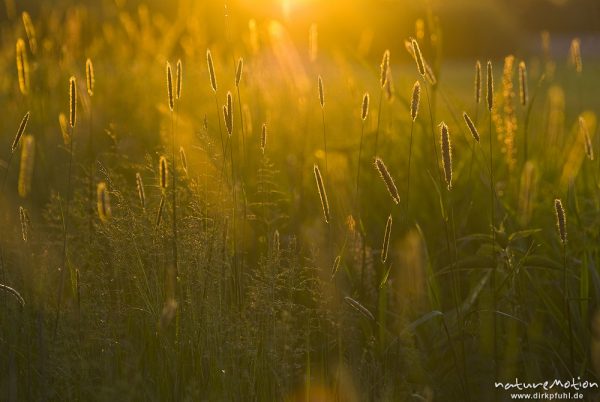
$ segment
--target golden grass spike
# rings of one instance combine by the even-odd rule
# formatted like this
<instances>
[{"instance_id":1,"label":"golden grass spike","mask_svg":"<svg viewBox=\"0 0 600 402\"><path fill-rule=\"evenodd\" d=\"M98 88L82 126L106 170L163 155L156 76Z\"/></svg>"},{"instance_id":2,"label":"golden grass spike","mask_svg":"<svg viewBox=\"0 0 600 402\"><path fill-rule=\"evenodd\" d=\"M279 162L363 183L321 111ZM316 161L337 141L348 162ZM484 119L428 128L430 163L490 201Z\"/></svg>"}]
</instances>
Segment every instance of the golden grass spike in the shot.
<instances>
[{"instance_id":1,"label":"golden grass spike","mask_svg":"<svg viewBox=\"0 0 600 402\"><path fill-rule=\"evenodd\" d=\"M29 66L25 44L24 39L19 38L16 43L16 61L17 67L19 88L22 95L27 95L29 92Z\"/></svg>"},{"instance_id":2,"label":"golden grass spike","mask_svg":"<svg viewBox=\"0 0 600 402\"><path fill-rule=\"evenodd\" d=\"M22 237L24 242L28 242L29 238L29 216L27 210L21 206L19 208L19 216L21 225L22 233Z\"/></svg>"},{"instance_id":3,"label":"golden grass spike","mask_svg":"<svg viewBox=\"0 0 600 402\"><path fill-rule=\"evenodd\" d=\"M142 209L146 210L145 209L146 200L144 186L142 178L140 172L136 173L136 186L138 194L138 198L139 198Z\"/></svg>"},{"instance_id":4,"label":"golden grass spike","mask_svg":"<svg viewBox=\"0 0 600 402\"><path fill-rule=\"evenodd\" d=\"M90 58L89 57L86 61L86 81L87 91L89 95L89 96L93 96L93 94L95 82L94 70L92 62Z\"/></svg>"},{"instance_id":5,"label":"golden grass spike","mask_svg":"<svg viewBox=\"0 0 600 402\"><path fill-rule=\"evenodd\" d=\"M182 66L182 62L180 58L177 62L176 69L176 98L178 101L181 97L182 85L183 75Z\"/></svg>"},{"instance_id":6,"label":"golden grass spike","mask_svg":"<svg viewBox=\"0 0 600 402\"><path fill-rule=\"evenodd\" d=\"M174 97L173 88L172 71L171 66L169 62L168 61L166 65L167 83L167 91L169 108L172 113L174 110Z\"/></svg>"},{"instance_id":7,"label":"golden grass spike","mask_svg":"<svg viewBox=\"0 0 600 402\"><path fill-rule=\"evenodd\" d=\"M318 77L318 85L319 101L322 109L324 106L324 92L322 78L320 74Z\"/></svg>"},{"instance_id":8,"label":"golden grass spike","mask_svg":"<svg viewBox=\"0 0 600 402\"><path fill-rule=\"evenodd\" d=\"M393 178L389 172L386 166L381 158L376 157L374 163L375 167L379 173L385 184L387 189L395 204L399 204L400 198L398 191Z\"/></svg>"},{"instance_id":9,"label":"golden grass spike","mask_svg":"<svg viewBox=\"0 0 600 402\"><path fill-rule=\"evenodd\" d=\"M387 99L389 103L393 102L394 98L394 94L393 77L392 73L391 68L388 68L388 72L387 74L388 76L386 80L385 88L385 94Z\"/></svg>"},{"instance_id":10,"label":"golden grass spike","mask_svg":"<svg viewBox=\"0 0 600 402\"><path fill-rule=\"evenodd\" d=\"M23 199L31 192L31 184L32 180L35 156L35 138L31 135L24 135L22 139L21 156L18 184L18 193Z\"/></svg>"},{"instance_id":11,"label":"golden grass spike","mask_svg":"<svg viewBox=\"0 0 600 402\"><path fill-rule=\"evenodd\" d=\"M69 103L69 123L71 128L74 128L76 124L77 98L76 81L74 76L71 76L69 83L70 105Z\"/></svg>"},{"instance_id":12,"label":"golden grass spike","mask_svg":"<svg viewBox=\"0 0 600 402\"><path fill-rule=\"evenodd\" d=\"M587 127L585 120L581 115L578 119L579 123L580 131L584 138L585 151L586 155L590 160L594 160L594 156L593 147L588 128Z\"/></svg>"},{"instance_id":13,"label":"golden grass spike","mask_svg":"<svg viewBox=\"0 0 600 402\"><path fill-rule=\"evenodd\" d=\"M267 127L266 123L263 123L262 127L261 138L260 144L261 150L264 156L266 146L267 138Z\"/></svg>"},{"instance_id":14,"label":"golden grass spike","mask_svg":"<svg viewBox=\"0 0 600 402\"><path fill-rule=\"evenodd\" d=\"M168 164L167 160L165 156L161 156L159 160L159 180L160 186L163 191L168 187Z\"/></svg>"},{"instance_id":15,"label":"golden grass spike","mask_svg":"<svg viewBox=\"0 0 600 402\"><path fill-rule=\"evenodd\" d=\"M476 61L475 72L475 98L476 104L479 104L481 100L481 82L482 84L481 77L481 64L479 60Z\"/></svg>"},{"instance_id":16,"label":"golden grass spike","mask_svg":"<svg viewBox=\"0 0 600 402\"><path fill-rule=\"evenodd\" d=\"M381 88L384 88L386 84L388 78L388 74L390 58L390 51L386 49L383 55L383 56L380 68L381 68L380 75L380 84Z\"/></svg>"},{"instance_id":17,"label":"golden grass spike","mask_svg":"<svg viewBox=\"0 0 600 402\"><path fill-rule=\"evenodd\" d=\"M443 121L440 125L441 139L441 149L443 161L443 165L445 176L445 180L449 191L452 187L452 157L451 142L449 133L447 125Z\"/></svg>"},{"instance_id":18,"label":"golden grass spike","mask_svg":"<svg viewBox=\"0 0 600 402\"><path fill-rule=\"evenodd\" d=\"M164 208L165 201L165 197L163 196L161 196L160 204L159 205L159 210L158 208L155 224L155 229L158 229L162 220L162 216Z\"/></svg>"},{"instance_id":19,"label":"golden grass spike","mask_svg":"<svg viewBox=\"0 0 600 402\"><path fill-rule=\"evenodd\" d=\"M68 131L68 122L65 114L64 113L60 113L58 117L60 129L61 129L61 133L63 138L63 142L65 146L69 145L70 139L70 135Z\"/></svg>"},{"instance_id":20,"label":"golden grass spike","mask_svg":"<svg viewBox=\"0 0 600 402\"><path fill-rule=\"evenodd\" d=\"M227 104L223 106L223 112L226 129L229 136L231 137L233 130L233 116L231 92L228 92L227 100Z\"/></svg>"},{"instance_id":21,"label":"golden grass spike","mask_svg":"<svg viewBox=\"0 0 600 402\"><path fill-rule=\"evenodd\" d=\"M242 57L240 57L237 65L236 71L235 86L239 88L243 72L243 68L244 62Z\"/></svg>"},{"instance_id":22,"label":"golden grass spike","mask_svg":"<svg viewBox=\"0 0 600 402\"><path fill-rule=\"evenodd\" d=\"M326 224L330 222L330 212L328 200L325 188L319 167L315 163L314 168L314 173L321 202L325 220Z\"/></svg>"},{"instance_id":23,"label":"golden grass spike","mask_svg":"<svg viewBox=\"0 0 600 402\"><path fill-rule=\"evenodd\" d=\"M481 142L480 141L480 136L477 130L477 129L471 119L466 112L463 112L463 116L464 120L468 127L471 134L477 143Z\"/></svg>"},{"instance_id":24,"label":"golden grass spike","mask_svg":"<svg viewBox=\"0 0 600 402\"><path fill-rule=\"evenodd\" d=\"M571 41L570 50L570 61L575 68L575 70L579 75L582 71L582 63L580 45L580 38L575 38Z\"/></svg>"},{"instance_id":25,"label":"golden grass spike","mask_svg":"<svg viewBox=\"0 0 600 402\"><path fill-rule=\"evenodd\" d=\"M368 92L363 95L361 114L361 118L364 122L368 116L369 108L369 94Z\"/></svg>"},{"instance_id":26,"label":"golden grass spike","mask_svg":"<svg viewBox=\"0 0 600 402\"><path fill-rule=\"evenodd\" d=\"M562 202L560 199L555 199L554 204L556 216L557 223L557 227L561 242L563 245L566 244L567 240L566 217Z\"/></svg>"},{"instance_id":27,"label":"golden grass spike","mask_svg":"<svg viewBox=\"0 0 600 402\"><path fill-rule=\"evenodd\" d=\"M15 153L14 152L17 148L19 144L19 142L26 128L28 121L30 117L30 112L28 111L22 119L22 120L19 126L18 130L11 147L11 152Z\"/></svg>"},{"instance_id":28,"label":"golden grass spike","mask_svg":"<svg viewBox=\"0 0 600 402\"><path fill-rule=\"evenodd\" d=\"M417 79L413 87L411 102L411 107L410 112L413 123L416 119L418 114L420 98L420 83Z\"/></svg>"},{"instance_id":29,"label":"golden grass spike","mask_svg":"<svg viewBox=\"0 0 600 402\"><path fill-rule=\"evenodd\" d=\"M425 69L424 62L420 48L417 41L415 39L411 39L411 44L414 54L415 59L417 64L418 70L421 75L421 76L425 77L426 72Z\"/></svg>"},{"instance_id":30,"label":"golden grass spike","mask_svg":"<svg viewBox=\"0 0 600 402\"><path fill-rule=\"evenodd\" d=\"M207 49L207 61L209 72L210 81L213 92L217 92L217 84L214 67L213 61L211 53L209 49Z\"/></svg>"},{"instance_id":31,"label":"golden grass spike","mask_svg":"<svg viewBox=\"0 0 600 402\"><path fill-rule=\"evenodd\" d=\"M106 183L101 181L97 186L97 208L99 217L102 222L105 223L109 221L112 215L111 213L110 198Z\"/></svg>"},{"instance_id":32,"label":"golden grass spike","mask_svg":"<svg viewBox=\"0 0 600 402\"><path fill-rule=\"evenodd\" d=\"M339 255L338 254L335 258L332 268L332 272L331 279L333 279L337 273L339 269L341 261L341 256Z\"/></svg>"},{"instance_id":33,"label":"golden grass spike","mask_svg":"<svg viewBox=\"0 0 600 402\"><path fill-rule=\"evenodd\" d=\"M526 63L522 60L519 64L519 89L520 99L522 106L526 106L528 102L528 95L527 72Z\"/></svg>"},{"instance_id":34,"label":"golden grass spike","mask_svg":"<svg viewBox=\"0 0 600 402\"><path fill-rule=\"evenodd\" d=\"M182 146L180 146L180 150L179 150L182 167L186 175L188 174L188 170L187 159L184 147Z\"/></svg>"},{"instance_id":35,"label":"golden grass spike","mask_svg":"<svg viewBox=\"0 0 600 402\"><path fill-rule=\"evenodd\" d=\"M36 34L35 29L30 16L28 12L24 11L22 14L22 19L26 34L28 39L29 45L31 52L35 55L37 51L37 47Z\"/></svg>"},{"instance_id":36,"label":"golden grass spike","mask_svg":"<svg viewBox=\"0 0 600 402\"><path fill-rule=\"evenodd\" d=\"M381 253L381 262L384 263L386 262L388 255L389 246L391 234L392 222L392 215L390 214L387 220L384 236Z\"/></svg>"},{"instance_id":37,"label":"golden grass spike","mask_svg":"<svg viewBox=\"0 0 600 402\"><path fill-rule=\"evenodd\" d=\"M494 82L493 77L492 62L488 60L487 65L487 92L486 96L488 109L490 112L493 108L494 104Z\"/></svg>"}]
</instances>

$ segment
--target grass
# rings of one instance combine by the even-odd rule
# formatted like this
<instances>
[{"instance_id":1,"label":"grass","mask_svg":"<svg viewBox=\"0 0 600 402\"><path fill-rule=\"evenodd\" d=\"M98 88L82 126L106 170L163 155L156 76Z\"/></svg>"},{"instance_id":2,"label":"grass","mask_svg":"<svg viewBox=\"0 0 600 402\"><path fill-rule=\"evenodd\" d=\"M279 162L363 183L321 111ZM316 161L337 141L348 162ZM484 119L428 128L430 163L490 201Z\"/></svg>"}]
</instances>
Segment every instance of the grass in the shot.
<instances>
[{"instance_id":1,"label":"grass","mask_svg":"<svg viewBox=\"0 0 600 402\"><path fill-rule=\"evenodd\" d=\"M37 45L35 54L20 17L9 22L0 37L0 103L7 117L0 122L0 228L0 400L336 400L345 401L406 400L489 401L494 381L598 380L594 309L600 300L599 161L585 156L590 143L598 155L599 63L584 52L580 74L564 58L553 60L555 72L548 75L542 51L516 52L528 64L529 103L517 107L516 164L508 161L494 120L474 109L473 60L454 61L435 58L443 52L425 36L419 43L426 64L434 67L437 83L423 77L399 38L389 45L394 97L383 96L383 73L378 49L359 55L340 42L336 49L314 46L313 55L289 37L284 23L255 21L252 31L233 5L227 12L231 40L216 26L195 30L193 11L171 22L148 5L133 12L112 4L99 20L84 21L74 7L31 13ZM69 76L75 75L79 123L89 117L89 130L67 127L70 142L64 142L57 116L69 114ZM164 65L180 58L185 69L184 95L169 103ZM17 169L25 137L35 146L33 173L28 184ZM494 57L496 111L503 114L502 57ZM111 212L90 215L90 176ZM563 200L568 247L557 226L554 199ZM446 121L452 144L438 155L440 122ZM93 99L85 89L87 56L94 61ZM421 109L411 117L412 95L416 80L422 88ZM29 63L27 79L15 64L15 42ZM317 93L321 76L326 77L327 117ZM13 154L14 134L26 112L28 119ZM363 96L379 91L381 101L371 110ZM473 127L489 147L489 154L474 140ZM68 27L84 26L89 35L74 36ZM424 29L441 33L432 15ZM175 151L186 149L180 172ZM206 45L218 83L210 77ZM53 20L68 21L54 35ZM469 128L462 112L474 117ZM370 150L377 150L378 170ZM509 395L496 390L499 401Z\"/></svg>"}]
</instances>

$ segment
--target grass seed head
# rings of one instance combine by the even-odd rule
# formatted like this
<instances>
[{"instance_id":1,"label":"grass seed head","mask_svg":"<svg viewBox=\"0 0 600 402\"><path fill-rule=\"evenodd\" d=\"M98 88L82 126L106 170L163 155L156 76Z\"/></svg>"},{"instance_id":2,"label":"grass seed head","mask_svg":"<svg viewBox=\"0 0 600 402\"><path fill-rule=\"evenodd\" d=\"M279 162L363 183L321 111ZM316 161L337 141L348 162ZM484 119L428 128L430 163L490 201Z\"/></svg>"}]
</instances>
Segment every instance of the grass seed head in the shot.
<instances>
[{"instance_id":1,"label":"grass seed head","mask_svg":"<svg viewBox=\"0 0 600 402\"><path fill-rule=\"evenodd\" d=\"M400 198L398 191L393 178L389 172L386 166L381 158L375 157L374 165L383 180L390 195L395 204L399 204Z\"/></svg>"},{"instance_id":2,"label":"grass seed head","mask_svg":"<svg viewBox=\"0 0 600 402\"><path fill-rule=\"evenodd\" d=\"M16 60L18 76L18 82L20 91L22 95L27 95L29 91L29 65L25 46L25 42L20 38L16 41Z\"/></svg>"},{"instance_id":3,"label":"grass seed head","mask_svg":"<svg viewBox=\"0 0 600 402\"><path fill-rule=\"evenodd\" d=\"M243 72L243 67L244 63L243 58L240 57L237 64L235 82L235 86L239 88Z\"/></svg>"},{"instance_id":4,"label":"grass seed head","mask_svg":"<svg viewBox=\"0 0 600 402\"><path fill-rule=\"evenodd\" d=\"M566 244L567 240L566 218L565 211L563 207L561 199L555 199L554 204L556 216L558 233L562 244Z\"/></svg>"},{"instance_id":5,"label":"grass seed head","mask_svg":"<svg viewBox=\"0 0 600 402\"><path fill-rule=\"evenodd\" d=\"M416 119L418 114L420 98L420 84L418 80L414 84L413 88L411 102L411 111L410 109L411 116L413 123Z\"/></svg>"},{"instance_id":6,"label":"grass seed head","mask_svg":"<svg viewBox=\"0 0 600 402\"><path fill-rule=\"evenodd\" d=\"M69 111L69 123L71 128L74 128L76 124L77 106L77 94L76 81L74 76L71 76L69 83L69 92L70 96Z\"/></svg>"},{"instance_id":7,"label":"grass seed head","mask_svg":"<svg viewBox=\"0 0 600 402\"><path fill-rule=\"evenodd\" d=\"M330 222L330 211L329 206L328 199L322 177L319 167L315 163L314 168L314 173L318 191L321 202L324 215L325 222L328 223Z\"/></svg>"},{"instance_id":8,"label":"grass seed head","mask_svg":"<svg viewBox=\"0 0 600 402\"><path fill-rule=\"evenodd\" d=\"M367 93L366 92L363 96L361 114L361 118L364 122L368 116L369 108L369 94Z\"/></svg>"},{"instance_id":9,"label":"grass seed head","mask_svg":"<svg viewBox=\"0 0 600 402\"><path fill-rule=\"evenodd\" d=\"M19 144L21 138L26 128L28 121L30 117L30 112L28 111L22 119L11 147L11 152L15 153L14 152L17 148Z\"/></svg>"},{"instance_id":10,"label":"grass seed head","mask_svg":"<svg viewBox=\"0 0 600 402\"><path fill-rule=\"evenodd\" d=\"M319 74L318 79L318 85L319 101L322 109L324 106L324 94L322 78Z\"/></svg>"},{"instance_id":11,"label":"grass seed head","mask_svg":"<svg viewBox=\"0 0 600 402\"><path fill-rule=\"evenodd\" d=\"M451 142L448 127L443 121L440 125L441 141L441 148L445 178L448 190L451 190L452 186L452 157Z\"/></svg>"},{"instance_id":12,"label":"grass seed head","mask_svg":"<svg viewBox=\"0 0 600 402\"><path fill-rule=\"evenodd\" d=\"M526 106L528 102L528 95L527 72L526 63L522 60L519 64L519 90L521 105Z\"/></svg>"},{"instance_id":13,"label":"grass seed head","mask_svg":"<svg viewBox=\"0 0 600 402\"><path fill-rule=\"evenodd\" d=\"M177 63L176 70L176 98L178 101L181 97L182 86L183 76L182 65L182 61L179 59Z\"/></svg>"},{"instance_id":14,"label":"grass seed head","mask_svg":"<svg viewBox=\"0 0 600 402\"><path fill-rule=\"evenodd\" d=\"M480 141L480 136L473 122L466 112L463 112L463 118L468 127L469 130L472 136L478 144Z\"/></svg>"},{"instance_id":15,"label":"grass seed head","mask_svg":"<svg viewBox=\"0 0 600 402\"><path fill-rule=\"evenodd\" d=\"M481 100L481 82L482 84L481 77L481 64L479 60L477 60L475 68L475 100L477 104L479 104Z\"/></svg>"},{"instance_id":16,"label":"grass seed head","mask_svg":"<svg viewBox=\"0 0 600 402\"><path fill-rule=\"evenodd\" d=\"M168 187L168 165L167 160L165 156L161 156L159 160L159 178L160 186L163 191Z\"/></svg>"},{"instance_id":17,"label":"grass seed head","mask_svg":"<svg viewBox=\"0 0 600 402\"><path fill-rule=\"evenodd\" d=\"M174 97L173 88L172 71L171 66L169 62L168 61L166 65L167 85L167 91L169 108L172 113L174 109Z\"/></svg>"},{"instance_id":18,"label":"grass seed head","mask_svg":"<svg viewBox=\"0 0 600 402\"><path fill-rule=\"evenodd\" d=\"M34 166L35 154L35 138L31 135L23 135L22 141L20 167L18 182L18 194L23 198L27 197L31 190L31 186Z\"/></svg>"},{"instance_id":19,"label":"grass seed head","mask_svg":"<svg viewBox=\"0 0 600 402\"><path fill-rule=\"evenodd\" d=\"M493 108L494 104L494 84L493 75L492 62L488 60L487 65L487 92L486 96L488 109L490 112Z\"/></svg>"},{"instance_id":20,"label":"grass seed head","mask_svg":"<svg viewBox=\"0 0 600 402\"><path fill-rule=\"evenodd\" d=\"M411 40L411 44L414 54L415 60L417 64L418 70L421 75L421 76L425 77L426 72L424 62L420 48L417 41L414 39Z\"/></svg>"},{"instance_id":21,"label":"grass seed head","mask_svg":"<svg viewBox=\"0 0 600 402\"><path fill-rule=\"evenodd\" d=\"M89 57L86 61L86 85L89 96L93 96L94 87L95 81L94 70L92 62L90 58Z\"/></svg>"},{"instance_id":22,"label":"grass seed head","mask_svg":"<svg viewBox=\"0 0 600 402\"><path fill-rule=\"evenodd\" d=\"M217 91L217 84L214 67L212 56L210 50L207 50L207 61L209 73L211 87L214 93Z\"/></svg>"}]
</instances>

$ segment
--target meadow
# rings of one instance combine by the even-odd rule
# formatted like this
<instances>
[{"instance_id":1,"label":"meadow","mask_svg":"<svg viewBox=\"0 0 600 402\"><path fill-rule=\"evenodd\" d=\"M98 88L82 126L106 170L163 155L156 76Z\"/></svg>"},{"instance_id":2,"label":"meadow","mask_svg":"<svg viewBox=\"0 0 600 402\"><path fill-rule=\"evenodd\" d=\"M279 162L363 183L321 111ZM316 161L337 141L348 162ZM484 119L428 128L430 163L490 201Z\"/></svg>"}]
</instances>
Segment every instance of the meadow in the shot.
<instances>
[{"instance_id":1,"label":"meadow","mask_svg":"<svg viewBox=\"0 0 600 402\"><path fill-rule=\"evenodd\" d=\"M151 7L118 1L101 5L60 2L61 6L10 10L0 29L0 397L8 401L509 401L510 392L495 388L494 382L565 380L597 382L600 365L600 211L598 101L600 64L581 39L569 37L570 49L553 47L553 32L540 32L501 57L492 50L478 58L445 59L445 31L433 8L427 8L410 27L410 35L393 37L382 47L367 32L356 45L328 35L319 23L297 26L284 19L254 19L233 6L218 9L204 25L191 2L169 18ZM598 388L584 391L586 401L599 396Z\"/></svg>"}]
</instances>

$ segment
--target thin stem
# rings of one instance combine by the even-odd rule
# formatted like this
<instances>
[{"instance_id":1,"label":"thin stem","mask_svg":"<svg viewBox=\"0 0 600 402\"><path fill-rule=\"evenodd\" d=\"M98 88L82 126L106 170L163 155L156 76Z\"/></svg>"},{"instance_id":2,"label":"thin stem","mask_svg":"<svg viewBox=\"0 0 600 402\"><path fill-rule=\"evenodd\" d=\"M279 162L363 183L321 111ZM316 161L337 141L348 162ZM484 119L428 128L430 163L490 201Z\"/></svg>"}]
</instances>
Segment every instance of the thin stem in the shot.
<instances>
[{"instance_id":1,"label":"thin stem","mask_svg":"<svg viewBox=\"0 0 600 402\"><path fill-rule=\"evenodd\" d=\"M564 300L564 304L565 312L568 324L569 339L570 357L570 366L571 374L575 375L574 343L573 334L573 330L572 319L570 311L570 305L568 283L567 256L566 258L566 242L563 242L562 252L563 256L563 278Z\"/></svg>"},{"instance_id":2,"label":"thin stem","mask_svg":"<svg viewBox=\"0 0 600 402\"><path fill-rule=\"evenodd\" d=\"M413 139L414 119L411 123L410 136L409 155L408 162L407 185L406 208L406 219L408 219L409 213L410 188L411 169L412 149Z\"/></svg>"},{"instance_id":3,"label":"thin stem","mask_svg":"<svg viewBox=\"0 0 600 402\"><path fill-rule=\"evenodd\" d=\"M172 188L172 227L173 241L172 245L173 251L173 258L175 277L175 281L178 282L178 249L177 245L178 241L177 220L177 202L176 198L177 188L177 171L175 155L176 155L175 148L175 125L174 120L175 120L173 111L171 111L172 144L172 161L173 173L172 175L173 179Z\"/></svg>"},{"instance_id":4,"label":"thin stem","mask_svg":"<svg viewBox=\"0 0 600 402\"><path fill-rule=\"evenodd\" d=\"M489 136L490 170L490 197L491 219L491 241L493 262L491 282L491 286L493 303L493 324L494 344L493 348L494 358L494 364L495 378L498 378L497 329L497 322L496 318L497 306L496 283L497 265L495 247L495 221L494 204L495 194L493 168L493 142L492 119L492 114L490 110L489 117Z\"/></svg>"}]
</instances>

